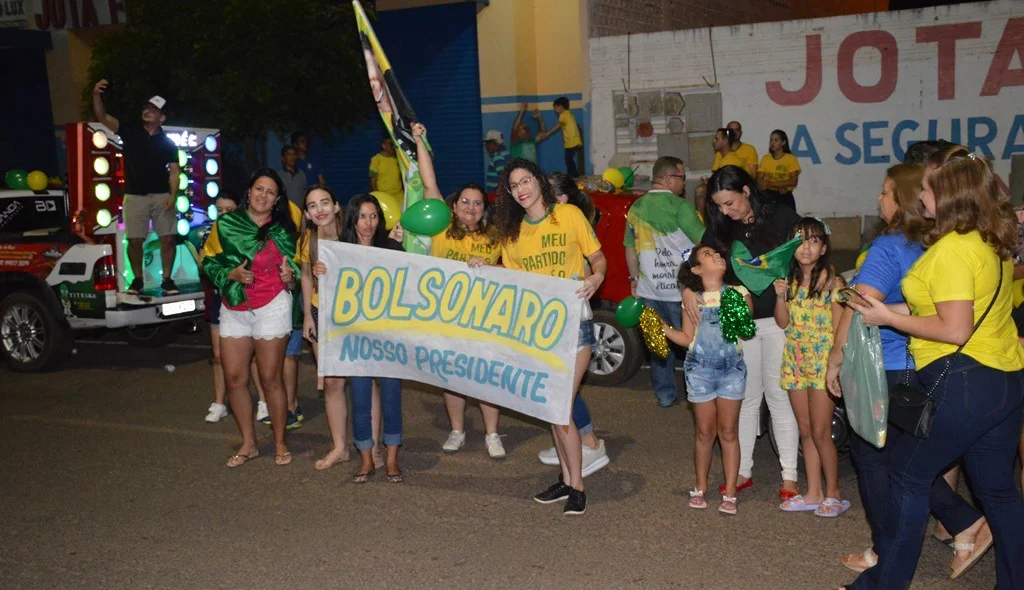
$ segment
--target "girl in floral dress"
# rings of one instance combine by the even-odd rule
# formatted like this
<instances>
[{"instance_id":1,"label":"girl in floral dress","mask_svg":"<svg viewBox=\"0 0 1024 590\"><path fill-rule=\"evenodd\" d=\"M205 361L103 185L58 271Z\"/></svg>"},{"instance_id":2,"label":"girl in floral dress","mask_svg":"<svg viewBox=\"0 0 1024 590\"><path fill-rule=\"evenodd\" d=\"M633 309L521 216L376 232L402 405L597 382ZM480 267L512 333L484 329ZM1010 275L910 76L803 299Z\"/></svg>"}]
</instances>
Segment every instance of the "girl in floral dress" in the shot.
<instances>
[{"instance_id":1,"label":"girl in floral dress","mask_svg":"<svg viewBox=\"0 0 1024 590\"><path fill-rule=\"evenodd\" d=\"M806 493L784 501L780 506L783 511L792 512L814 511L817 516L831 518L839 516L849 508L850 502L841 499L838 478L838 455L831 437L831 430L834 401L827 393L825 379L828 358L834 339L834 329L842 310L837 294L843 283L829 262L829 229L821 220L806 216L795 225L794 232L804 240L794 254L788 278L776 280L774 287L778 296L775 311L776 324L785 330L786 341L784 350L780 386L788 391L791 403L799 428L807 481ZM822 472L826 486L822 489Z\"/></svg>"}]
</instances>

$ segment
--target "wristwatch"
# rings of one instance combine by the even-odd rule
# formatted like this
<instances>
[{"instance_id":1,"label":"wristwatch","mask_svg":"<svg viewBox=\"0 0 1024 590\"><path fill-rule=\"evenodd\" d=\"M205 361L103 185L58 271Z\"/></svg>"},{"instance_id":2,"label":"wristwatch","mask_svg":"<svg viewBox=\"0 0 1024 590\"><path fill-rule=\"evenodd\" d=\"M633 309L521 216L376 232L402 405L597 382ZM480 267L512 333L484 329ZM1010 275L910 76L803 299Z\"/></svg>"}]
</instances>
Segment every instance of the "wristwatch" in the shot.
<instances>
[{"instance_id":1,"label":"wristwatch","mask_svg":"<svg viewBox=\"0 0 1024 590\"><path fill-rule=\"evenodd\" d=\"M629 276L628 278L628 282L631 283L636 282L638 281L638 277L634 276Z\"/></svg>"}]
</instances>

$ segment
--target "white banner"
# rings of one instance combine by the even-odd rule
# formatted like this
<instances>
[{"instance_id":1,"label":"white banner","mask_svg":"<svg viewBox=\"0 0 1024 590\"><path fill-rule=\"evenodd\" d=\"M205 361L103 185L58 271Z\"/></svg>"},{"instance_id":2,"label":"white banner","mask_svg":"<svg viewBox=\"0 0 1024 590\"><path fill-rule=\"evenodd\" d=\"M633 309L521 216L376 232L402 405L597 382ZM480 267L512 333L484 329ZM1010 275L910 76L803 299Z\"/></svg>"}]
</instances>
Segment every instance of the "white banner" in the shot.
<instances>
[{"instance_id":1,"label":"white banner","mask_svg":"<svg viewBox=\"0 0 1024 590\"><path fill-rule=\"evenodd\" d=\"M319 371L321 375L394 377L432 384L556 424L569 424L581 306L575 292L579 282L495 267L471 268L462 262L335 242L320 242L318 255L329 271L319 279Z\"/></svg>"}]
</instances>

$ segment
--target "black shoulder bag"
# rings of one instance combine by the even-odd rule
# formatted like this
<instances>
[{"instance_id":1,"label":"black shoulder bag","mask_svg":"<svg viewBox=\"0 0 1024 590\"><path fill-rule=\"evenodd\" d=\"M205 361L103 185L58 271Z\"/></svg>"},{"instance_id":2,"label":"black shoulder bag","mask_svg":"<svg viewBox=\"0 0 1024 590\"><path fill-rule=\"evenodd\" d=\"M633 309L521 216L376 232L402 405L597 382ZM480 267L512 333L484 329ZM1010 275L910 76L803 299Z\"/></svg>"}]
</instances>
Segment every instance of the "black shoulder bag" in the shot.
<instances>
[{"instance_id":1,"label":"black shoulder bag","mask_svg":"<svg viewBox=\"0 0 1024 590\"><path fill-rule=\"evenodd\" d=\"M988 307L975 325L971 335L964 344L959 346L954 354L947 358L946 366L927 393L910 385L910 356L908 339L907 365L904 383L898 383L891 389L888 421L905 432L919 438L927 438L931 429L935 412L935 402L931 395L946 376L954 359L958 356L985 319L999 294L1003 275L1002 260L999 259L999 282Z\"/></svg>"}]
</instances>

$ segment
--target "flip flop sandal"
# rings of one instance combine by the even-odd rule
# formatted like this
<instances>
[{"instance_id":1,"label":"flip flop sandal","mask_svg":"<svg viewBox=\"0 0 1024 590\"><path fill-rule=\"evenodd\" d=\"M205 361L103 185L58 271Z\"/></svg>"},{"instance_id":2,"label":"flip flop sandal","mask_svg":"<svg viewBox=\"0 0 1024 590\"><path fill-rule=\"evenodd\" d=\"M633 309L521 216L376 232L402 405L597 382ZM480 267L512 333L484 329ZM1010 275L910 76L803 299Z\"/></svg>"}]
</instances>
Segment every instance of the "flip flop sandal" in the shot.
<instances>
[{"instance_id":1,"label":"flip flop sandal","mask_svg":"<svg viewBox=\"0 0 1024 590\"><path fill-rule=\"evenodd\" d=\"M706 509L708 505L705 499L705 491L692 490L689 492L690 498L688 507L696 509Z\"/></svg>"},{"instance_id":2,"label":"flip flop sandal","mask_svg":"<svg viewBox=\"0 0 1024 590\"><path fill-rule=\"evenodd\" d=\"M718 511L721 513L728 515L736 515L738 511L737 508L737 500L735 496L723 496Z\"/></svg>"},{"instance_id":3,"label":"flip flop sandal","mask_svg":"<svg viewBox=\"0 0 1024 590\"><path fill-rule=\"evenodd\" d=\"M819 504L807 504L802 495L798 494L797 495L783 502L779 506L780 510L787 512L803 512L814 511L818 509Z\"/></svg>"},{"instance_id":4,"label":"flip flop sandal","mask_svg":"<svg viewBox=\"0 0 1024 590\"><path fill-rule=\"evenodd\" d=\"M993 545L993 537L990 528L986 522L979 530L975 537L974 542L968 543L952 543L953 551L967 551L971 552L968 558L962 562L959 566L953 567L950 575L950 579L956 579L965 573L978 562Z\"/></svg>"},{"instance_id":5,"label":"flip flop sandal","mask_svg":"<svg viewBox=\"0 0 1024 590\"><path fill-rule=\"evenodd\" d=\"M353 484L364 484L368 482L370 478L375 474L377 468L372 468L369 472L365 473L356 473L353 477Z\"/></svg>"},{"instance_id":6,"label":"flip flop sandal","mask_svg":"<svg viewBox=\"0 0 1024 590\"><path fill-rule=\"evenodd\" d=\"M292 462L292 452L287 452L283 454L275 454L275 464L278 466L286 466Z\"/></svg>"},{"instance_id":7,"label":"flip flop sandal","mask_svg":"<svg viewBox=\"0 0 1024 590\"><path fill-rule=\"evenodd\" d=\"M852 571L860 573L877 565L877 557L869 546L863 553L853 553L845 554L841 560L843 565ZM861 560L867 566L864 566L854 560Z\"/></svg>"},{"instance_id":8,"label":"flip flop sandal","mask_svg":"<svg viewBox=\"0 0 1024 590\"><path fill-rule=\"evenodd\" d=\"M253 459L259 457L259 451L249 455L244 455L238 454L232 455L227 463L227 467L232 468L238 467Z\"/></svg>"},{"instance_id":9,"label":"flip flop sandal","mask_svg":"<svg viewBox=\"0 0 1024 590\"><path fill-rule=\"evenodd\" d=\"M843 500L841 501L834 498L826 498L817 508L815 511L816 516L824 518L835 518L843 514L849 509L851 504L848 500Z\"/></svg>"},{"instance_id":10,"label":"flip flop sandal","mask_svg":"<svg viewBox=\"0 0 1024 590\"><path fill-rule=\"evenodd\" d=\"M387 474L387 483L401 483L405 480L401 471L395 474Z\"/></svg>"}]
</instances>

